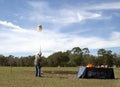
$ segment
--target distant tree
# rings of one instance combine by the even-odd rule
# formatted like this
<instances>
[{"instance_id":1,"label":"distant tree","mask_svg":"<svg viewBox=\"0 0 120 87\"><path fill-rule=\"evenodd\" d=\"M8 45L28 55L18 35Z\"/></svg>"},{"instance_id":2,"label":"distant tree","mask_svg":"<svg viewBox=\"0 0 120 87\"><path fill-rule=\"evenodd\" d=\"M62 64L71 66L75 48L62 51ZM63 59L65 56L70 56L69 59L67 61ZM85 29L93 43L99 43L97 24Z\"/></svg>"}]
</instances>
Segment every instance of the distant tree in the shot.
<instances>
[{"instance_id":1,"label":"distant tree","mask_svg":"<svg viewBox=\"0 0 120 87\"><path fill-rule=\"evenodd\" d=\"M82 51L84 55L86 55L90 53L89 49L87 48L83 48Z\"/></svg>"},{"instance_id":2,"label":"distant tree","mask_svg":"<svg viewBox=\"0 0 120 87\"><path fill-rule=\"evenodd\" d=\"M88 61L89 53L89 49L88 48L84 48L82 49L78 47L74 47L71 51L72 54L69 55L70 60L69 63L70 66L75 66L86 65L86 63L90 62Z\"/></svg>"},{"instance_id":3,"label":"distant tree","mask_svg":"<svg viewBox=\"0 0 120 87\"><path fill-rule=\"evenodd\" d=\"M88 53L90 53L90 52L88 48L84 48L82 49L79 47L75 47L70 50L65 51L67 52L61 52L63 51L56 52L52 54L46 58L47 57L42 56L42 66L73 66L88 65L86 64L91 63L95 65L99 65L106 64L111 67L111 66L116 65L118 67L120 67L120 54L112 54L112 51L110 50L100 49L99 48L97 52L98 56L94 56ZM0 55L0 66L33 66L34 62L34 57L36 56L32 55L34 56L28 56L22 57L24 56L19 57L15 57L12 55L6 56Z\"/></svg>"},{"instance_id":4,"label":"distant tree","mask_svg":"<svg viewBox=\"0 0 120 87\"><path fill-rule=\"evenodd\" d=\"M6 62L5 56L1 55L0 56L0 66L5 66Z\"/></svg>"},{"instance_id":5,"label":"distant tree","mask_svg":"<svg viewBox=\"0 0 120 87\"><path fill-rule=\"evenodd\" d=\"M114 65L117 65L115 66L120 67L120 54L116 54L116 52L113 56L114 61Z\"/></svg>"},{"instance_id":6,"label":"distant tree","mask_svg":"<svg viewBox=\"0 0 120 87\"><path fill-rule=\"evenodd\" d=\"M111 67L112 65L113 67L113 55L111 50L107 50L109 51L106 51L105 58L106 56L105 60L106 58L105 63Z\"/></svg>"},{"instance_id":7,"label":"distant tree","mask_svg":"<svg viewBox=\"0 0 120 87\"><path fill-rule=\"evenodd\" d=\"M42 60L42 68L44 66L48 66L48 58L45 58L43 55Z\"/></svg>"},{"instance_id":8,"label":"distant tree","mask_svg":"<svg viewBox=\"0 0 120 87\"><path fill-rule=\"evenodd\" d=\"M9 55L7 58L6 56L7 60L7 65L9 66L13 66L15 61L14 60L14 56L13 55Z\"/></svg>"},{"instance_id":9,"label":"distant tree","mask_svg":"<svg viewBox=\"0 0 120 87\"><path fill-rule=\"evenodd\" d=\"M82 52L81 48L77 47L75 47L70 51L74 54L82 54Z\"/></svg>"},{"instance_id":10,"label":"distant tree","mask_svg":"<svg viewBox=\"0 0 120 87\"><path fill-rule=\"evenodd\" d=\"M96 57L92 55L85 55L87 56L83 58L83 60L82 65L86 66L87 64L91 64L96 65Z\"/></svg>"},{"instance_id":11,"label":"distant tree","mask_svg":"<svg viewBox=\"0 0 120 87\"><path fill-rule=\"evenodd\" d=\"M21 57L19 61L20 66L33 66L34 64L34 56L27 56L25 57Z\"/></svg>"},{"instance_id":12,"label":"distant tree","mask_svg":"<svg viewBox=\"0 0 120 87\"><path fill-rule=\"evenodd\" d=\"M67 50L65 53L69 56L71 54L71 50Z\"/></svg>"},{"instance_id":13,"label":"distant tree","mask_svg":"<svg viewBox=\"0 0 120 87\"><path fill-rule=\"evenodd\" d=\"M68 58L67 53L61 52L57 52L53 54L48 57L50 59L48 60L50 65L55 66L66 66L68 61L69 61L69 56Z\"/></svg>"},{"instance_id":14,"label":"distant tree","mask_svg":"<svg viewBox=\"0 0 120 87\"><path fill-rule=\"evenodd\" d=\"M83 60L82 55L83 54L73 54L69 55L70 60L69 63L70 66L80 66L81 65Z\"/></svg>"},{"instance_id":15,"label":"distant tree","mask_svg":"<svg viewBox=\"0 0 120 87\"><path fill-rule=\"evenodd\" d=\"M102 56L98 56L95 60L95 65L98 66L105 64L104 63L104 58Z\"/></svg>"},{"instance_id":16,"label":"distant tree","mask_svg":"<svg viewBox=\"0 0 120 87\"><path fill-rule=\"evenodd\" d=\"M106 52L106 50L104 49L99 49L97 53L99 57L100 56L104 56L104 55Z\"/></svg>"},{"instance_id":17,"label":"distant tree","mask_svg":"<svg viewBox=\"0 0 120 87\"><path fill-rule=\"evenodd\" d=\"M99 48L98 53L99 64L101 64L101 63L109 66L113 66L113 55L111 50L100 49Z\"/></svg>"}]
</instances>

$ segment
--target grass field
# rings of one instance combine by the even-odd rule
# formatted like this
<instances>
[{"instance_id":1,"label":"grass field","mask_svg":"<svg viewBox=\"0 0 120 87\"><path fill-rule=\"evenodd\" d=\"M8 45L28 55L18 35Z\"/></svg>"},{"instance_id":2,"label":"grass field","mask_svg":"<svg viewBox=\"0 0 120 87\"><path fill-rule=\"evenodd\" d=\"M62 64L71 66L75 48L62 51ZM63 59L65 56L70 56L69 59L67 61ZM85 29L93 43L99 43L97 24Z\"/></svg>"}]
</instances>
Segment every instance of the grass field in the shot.
<instances>
[{"instance_id":1,"label":"grass field","mask_svg":"<svg viewBox=\"0 0 120 87\"><path fill-rule=\"evenodd\" d=\"M42 69L43 73L42 76L44 77L35 77L34 72L35 74L34 67L11 67L13 68L9 67L0 67L0 87L120 87L120 68L118 68L114 69L115 73L115 78L114 80L106 79L108 80L100 79L78 79L76 75L77 75L77 73L75 74L54 74L54 72L52 74L50 73L44 73L44 71L58 71L58 70L63 71L76 71L76 72L78 71L78 67L63 67L65 68L61 67L60 68L54 67L55 68L51 67L43 67Z\"/></svg>"}]
</instances>

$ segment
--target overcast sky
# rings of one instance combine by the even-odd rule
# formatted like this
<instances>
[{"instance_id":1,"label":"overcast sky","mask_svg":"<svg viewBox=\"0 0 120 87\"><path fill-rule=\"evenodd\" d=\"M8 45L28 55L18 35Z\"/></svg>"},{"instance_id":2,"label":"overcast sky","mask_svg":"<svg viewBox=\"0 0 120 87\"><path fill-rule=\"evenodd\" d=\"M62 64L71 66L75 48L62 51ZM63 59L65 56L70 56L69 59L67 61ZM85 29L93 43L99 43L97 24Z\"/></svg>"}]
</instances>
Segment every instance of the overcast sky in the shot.
<instances>
[{"instance_id":1,"label":"overcast sky","mask_svg":"<svg viewBox=\"0 0 120 87\"><path fill-rule=\"evenodd\" d=\"M74 47L86 48L86 47L90 49L91 53L95 54L98 49L102 48L112 50L113 52L120 53L120 0L0 0L0 54L7 55L22 56L33 55L39 52L40 46L44 57L45 56L47 56L55 52L59 51L63 51L70 50ZM40 24L41 24L43 28L41 32L37 32L36 27Z\"/></svg>"}]
</instances>

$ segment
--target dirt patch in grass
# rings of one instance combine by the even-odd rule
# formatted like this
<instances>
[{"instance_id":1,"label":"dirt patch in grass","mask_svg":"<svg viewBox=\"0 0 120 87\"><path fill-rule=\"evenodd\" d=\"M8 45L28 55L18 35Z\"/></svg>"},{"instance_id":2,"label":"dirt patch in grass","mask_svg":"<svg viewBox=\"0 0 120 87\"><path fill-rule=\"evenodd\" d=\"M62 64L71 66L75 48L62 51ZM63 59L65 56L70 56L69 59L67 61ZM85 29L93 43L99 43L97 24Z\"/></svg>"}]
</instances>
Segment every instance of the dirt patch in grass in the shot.
<instances>
[{"instance_id":1,"label":"dirt patch in grass","mask_svg":"<svg viewBox=\"0 0 120 87\"><path fill-rule=\"evenodd\" d=\"M66 79L76 79L77 72L75 71L58 71L54 70L56 71L42 71L43 78L44 77L49 78L53 78Z\"/></svg>"},{"instance_id":2,"label":"dirt patch in grass","mask_svg":"<svg viewBox=\"0 0 120 87\"><path fill-rule=\"evenodd\" d=\"M60 74L64 75L69 74L77 74L77 71L55 71L57 70L53 71L44 70L40 73L42 73L46 74L44 73L49 74ZM35 71L27 71L29 70L25 71L27 70L24 71L31 74L35 73Z\"/></svg>"},{"instance_id":3,"label":"dirt patch in grass","mask_svg":"<svg viewBox=\"0 0 120 87\"><path fill-rule=\"evenodd\" d=\"M76 79L77 71L70 71L56 70L42 70L41 72L42 78L46 78L59 79ZM35 71L33 71L25 70L24 72L28 74L33 75L35 74Z\"/></svg>"},{"instance_id":4,"label":"dirt patch in grass","mask_svg":"<svg viewBox=\"0 0 120 87\"><path fill-rule=\"evenodd\" d=\"M56 74L77 74L77 72L75 71L42 71L43 73Z\"/></svg>"}]
</instances>

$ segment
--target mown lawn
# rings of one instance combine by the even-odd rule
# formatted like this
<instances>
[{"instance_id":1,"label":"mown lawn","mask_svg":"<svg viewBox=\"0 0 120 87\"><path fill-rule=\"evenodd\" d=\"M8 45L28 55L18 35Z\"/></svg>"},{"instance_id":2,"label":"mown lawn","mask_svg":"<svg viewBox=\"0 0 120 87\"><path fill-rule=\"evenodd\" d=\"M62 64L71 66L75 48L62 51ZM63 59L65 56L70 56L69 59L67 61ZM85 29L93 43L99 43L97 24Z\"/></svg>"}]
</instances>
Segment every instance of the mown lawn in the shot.
<instances>
[{"instance_id":1,"label":"mown lawn","mask_svg":"<svg viewBox=\"0 0 120 87\"><path fill-rule=\"evenodd\" d=\"M11 67L13 68L9 67L0 67L0 87L120 87L120 68L118 68L114 69L115 73L115 78L117 78L113 80L107 79L108 80L100 79L78 79L77 77L77 73L75 74L54 74L54 71L76 71L76 72L78 71L78 67L58 67L60 68L56 67L43 67L42 69L43 73L42 76L44 77L35 77L34 74L34 67ZM44 73L44 71L53 71L53 73Z\"/></svg>"}]
</instances>

